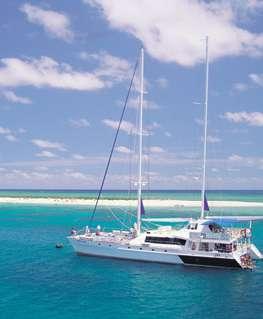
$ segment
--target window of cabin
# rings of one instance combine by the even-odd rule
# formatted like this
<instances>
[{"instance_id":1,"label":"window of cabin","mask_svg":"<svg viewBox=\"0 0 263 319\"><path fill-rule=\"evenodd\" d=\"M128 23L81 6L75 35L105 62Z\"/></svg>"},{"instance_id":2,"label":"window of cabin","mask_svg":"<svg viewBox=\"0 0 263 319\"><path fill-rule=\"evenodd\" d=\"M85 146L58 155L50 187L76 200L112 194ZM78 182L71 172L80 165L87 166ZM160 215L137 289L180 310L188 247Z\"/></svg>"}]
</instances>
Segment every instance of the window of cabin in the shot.
<instances>
[{"instance_id":1,"label":"window of cabin","mask_svg":"<svg viewBox=\"0 0 263 319\"><path fill-rule=\"evenodd\" d=\"M185 245L186 241L187 240L179 238L171 237L160 237L146 236L145 242L150 243L167 244L181 245Z\"/></svg>"},{"instance_id":2,"label":"window of cabin","mask_svg":"<svg viewBox=\"0 0 263 319\"><path fill-rule=\"evenodd\" d=\"M209 226L208 226L211 232L216 233L218 233L222 231L222 227L219 225L215 223L211 223L213 224L209 224Z\"/></svg>"},{"instance_id":3,"label":"window of cabin","mask_svg":"<svg viewBox=\"0 0 263 319\"><path fill-rule=\"evenodd\" d=\"M201 242L199 248L200 251L209 251L209 243L203 242Z\"/></svg>"},{"instance_id":4,"label":"window of cabin","mask_svg":"<svg viewBox=\"0 0 263 319\"><path fill-rule=\"evenodd\" d=\"M215 246L215 250L217 250L219 252L229 253L232 252L233 248L232 244L228 244L216 243ZM235 249L237 247L234 247L234 251Z\"/></svg>"},{"instance_id":5,"label":"window of cabin","mask_svg":"<svg viewBox=\"0 0 263 319\"><path fill-rule=\"evenodd\" d=\"M193 224L189 224L187 227L187 229L194 230L196 230L198 226L198 224L196 223L191 223Z\"/></svg>"}]
</instances>

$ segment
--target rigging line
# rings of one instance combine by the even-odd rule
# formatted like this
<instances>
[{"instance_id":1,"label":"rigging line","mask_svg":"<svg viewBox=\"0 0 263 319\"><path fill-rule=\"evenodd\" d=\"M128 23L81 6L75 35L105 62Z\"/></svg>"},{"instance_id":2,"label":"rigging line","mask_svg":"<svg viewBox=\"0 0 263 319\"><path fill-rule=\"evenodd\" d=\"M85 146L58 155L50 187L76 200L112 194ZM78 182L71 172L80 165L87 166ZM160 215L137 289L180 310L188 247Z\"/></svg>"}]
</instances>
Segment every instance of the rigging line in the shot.
<instances>
[{"instance_id":1,"label":"rigging line","mask_svg":"<svg viewBox=\"0 0 263 319\"><path fill-rule=\"evenodd\" d=\"M114 213L112 209L113 208L108 207L107 208L112 215L124 228L129 229L129 226L125 224L125 223L121 221L121 219L116 216L118 215L114 214Z\"/></svg>"},{"instance_id":2,"label":"rigging line","mask_svg":"<svg viewBox=\"0 0 263 319\"><path fill-rule=\"evenodd\" d=\"M122 112L120 118L118 126L113 143L111 149L109 158L106 166L101 184L99 191L94 208L91 216L89 222L89 227L91 227L96 211L98 204L102 191L105 181L108 171L111 160L116 143L117 139L120 129L121 125L124 115L127 105L133 83L137 68L139 60L139 57L138 57L135 64L131 80L130 82L128 91L126 96L125 101Z\"/></svg>"},{"instance_id":3,"label":"rigging line","mask_svg":"<svg viewBox=\"0 0 263 319\"><path fill-rule=\"evenodd\" d=\"M126 214L132 217L136 218L136 213L135 215L136 211L133 212L128 210L127 212L125 209L124 209L120 207L118 207L120 211L121 211Z\"/></svg>"}]
</instances>

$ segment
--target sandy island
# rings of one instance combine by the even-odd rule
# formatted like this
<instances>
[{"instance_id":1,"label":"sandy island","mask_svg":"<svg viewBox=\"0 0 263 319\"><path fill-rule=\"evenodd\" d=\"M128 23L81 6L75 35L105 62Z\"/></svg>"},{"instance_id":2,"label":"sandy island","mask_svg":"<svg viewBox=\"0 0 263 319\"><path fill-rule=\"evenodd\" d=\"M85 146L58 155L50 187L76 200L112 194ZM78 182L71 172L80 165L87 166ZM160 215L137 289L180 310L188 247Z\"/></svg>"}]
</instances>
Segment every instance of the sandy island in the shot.
<instances>
[{"instance_id":1,"label":"sandy island","mask_svg":"<svg viewBox=\"0 0 263 319\"><path fill-rule=\"evenodd\" d=\"M0 197L0 204L25 204L48 205L64 205L87 206L93 206L95 203L95 199L75 199L69 198L39 198L17 197ZM201 203L199 201L179 200L171 199L146 199L143 204L147 207L187 207L200 207ZM263 202L254 202L232 201L210 201L209 204L212 207L263 207ZM135 207L137 204L137 200L115 199L102 199L99 203L100 206L122 207L133 206Z\"/></svg>"}]
</instances>

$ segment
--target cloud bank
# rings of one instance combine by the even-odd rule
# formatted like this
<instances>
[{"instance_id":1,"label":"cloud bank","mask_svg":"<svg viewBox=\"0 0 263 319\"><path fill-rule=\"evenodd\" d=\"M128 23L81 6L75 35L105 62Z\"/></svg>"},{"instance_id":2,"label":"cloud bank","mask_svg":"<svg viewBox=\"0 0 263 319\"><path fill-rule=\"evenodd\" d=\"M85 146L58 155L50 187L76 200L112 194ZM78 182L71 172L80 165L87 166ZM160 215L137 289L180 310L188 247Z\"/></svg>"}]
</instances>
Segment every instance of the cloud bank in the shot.
<instances>
[{"instance_id":1,"label":"cloud bank","mask_svg":"<svg viewBox=\"0 0 263 319\"><path fill-rule=\"evenodd\" d=\"M69 90L90 91L110 87L130 77L130 63L124 59L119 58L106 53L95 55L98 66L90 72L74 70L71 65L64 63L60 63L49 57L43 56L38 59L29 58L24 60L17 58L4 58L0 60L0 87L8 87L33 86L38 88L47 87ZM9 91L8 96L6 94L6 97L18 100L14 94ZM30 102L28 98L22 102ZM20 97L20 102L22 101Z\"/></svg>"},{"instance_id":2,"label":"cloud bank","mask_svg":"<svg viewBox=\"0 0 263 319\"><path fill-rule=\"evenodd\" d=\"M149 54L160 61L169 62L175 62L183 66L190 67L202 62L204 55L203 43L201 41L207 34L210 38L210 51L211 61L228 56L238 56L242 55L251 56L257 56L262 55L263 43L263 34L259 34L251 32L239 26L239 19L240 5L235 5L230 1L214 0L216 1L186 0L157 0L153 1L149 0L83 0L83 2L98 8L109 24L113 28L131 34L143 43ZM261 9L258 5L259 1L244 1L245 8L254 8Z\"/></svg>"},{"instance_id":3,"label":"cloud bank","mask_svg":"<svg viewBox=\"0 0 263 319\"><path fill-rule=\"evenodd\" d=\"M59 38L68 42L72 41L74 37L73 30L72 32L71 27L70 20L67 15L55 11L49 10L45 10L40 7L32 5L28 3L26 3L21 6L20 10L26 15L27 20L31 23L33 23L43 27L46 33L52 36L52 37Z\"/></svg>"}]
</instances>

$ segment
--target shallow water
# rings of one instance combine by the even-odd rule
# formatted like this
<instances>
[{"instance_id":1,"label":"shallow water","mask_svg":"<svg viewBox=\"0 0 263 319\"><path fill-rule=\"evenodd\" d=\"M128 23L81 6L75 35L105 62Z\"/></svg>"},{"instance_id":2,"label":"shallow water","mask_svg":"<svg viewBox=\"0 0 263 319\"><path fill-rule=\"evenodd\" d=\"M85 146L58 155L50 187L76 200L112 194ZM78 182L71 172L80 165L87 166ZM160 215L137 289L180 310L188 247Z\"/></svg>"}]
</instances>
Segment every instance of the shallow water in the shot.
<instances>
[{"instance_id":1,"label":"shallow water","mask_svg":"<svg viewBox=\"0 0 263 319\"><path fill-rule=\"evenodd\" d=\"M263 318L263 262L258 262L256 269L252 272L248 271L191 267L172 265L165 265L76 256L67 242L66 237L72 226L81 227L87 224L91 208L14 205L1 205L0 210L0 234L1 238L0 271L1 276L0 295L0 318L40 318L64 319L73 318L183 318ZM105 209L99 209L95 221L104 227L110 228L119 226ZM173 209L162 211L155 209L146 213L150 216L168 216L197 215L197 210L184 212ZM257 222L254 226L254 236L256 245L263 251L263 223ZM58 242L64 243L64 249L57 249L53 246ZM248 211L231 209L231 213L236 214L244 213ZM115 209L120 219L123 214ZM261 212L255 209L251 214Z\"/></svg>"}]
</instances>

